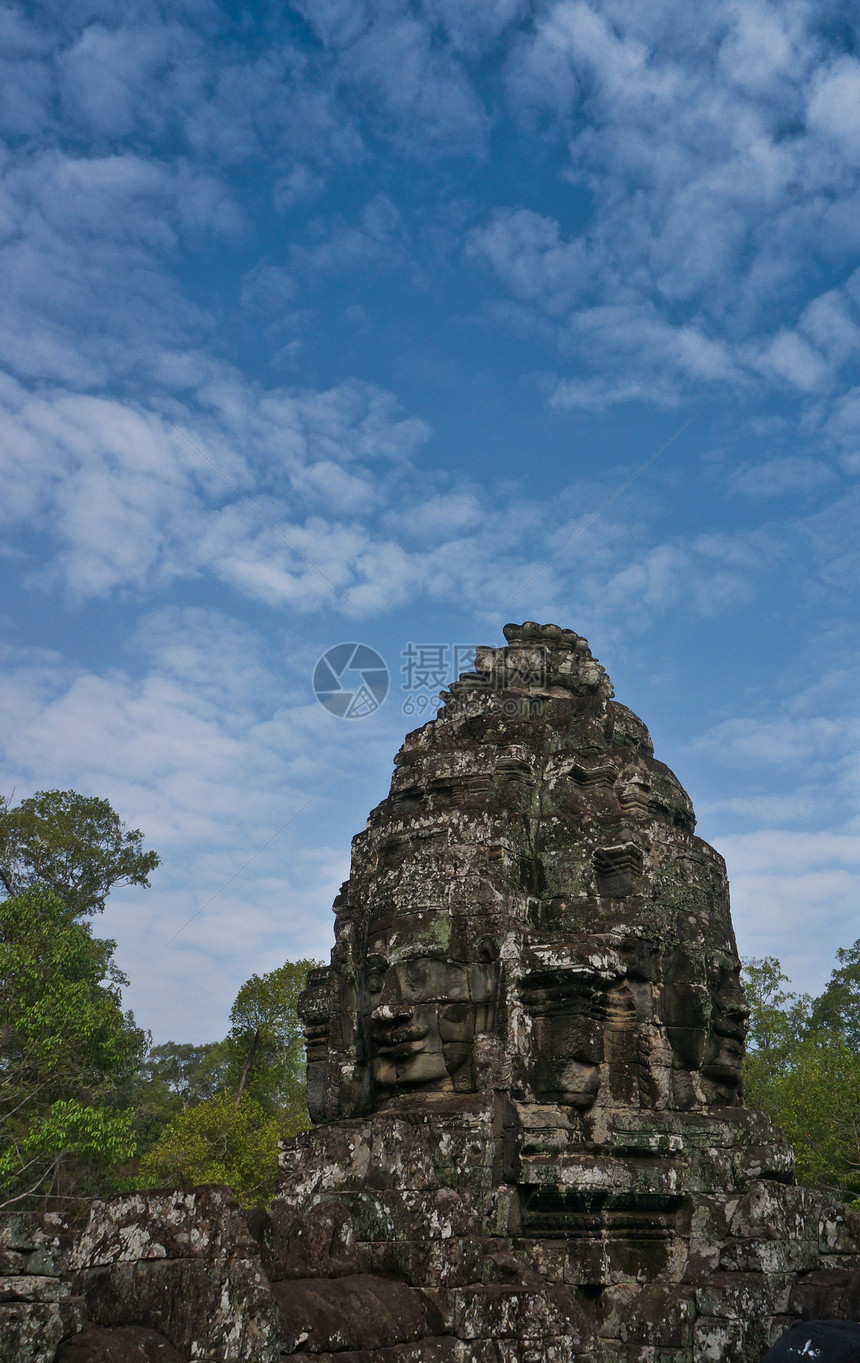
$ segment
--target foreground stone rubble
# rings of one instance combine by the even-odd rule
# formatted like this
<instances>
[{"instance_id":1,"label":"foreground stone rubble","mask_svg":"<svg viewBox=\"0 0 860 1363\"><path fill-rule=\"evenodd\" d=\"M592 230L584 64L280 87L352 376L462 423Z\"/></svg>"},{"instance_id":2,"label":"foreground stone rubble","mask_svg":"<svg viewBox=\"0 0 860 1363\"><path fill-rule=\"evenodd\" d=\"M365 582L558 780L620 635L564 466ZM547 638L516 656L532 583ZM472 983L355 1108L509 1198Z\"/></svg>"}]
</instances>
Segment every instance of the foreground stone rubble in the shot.
<instances>
[{"instance_id":1,"label":"foreground stone rubble","mask_svg":"<svg viewBox=\"0 0 860 1363\"><path fill-rule=\"evenodd\" d=\"M409 736L397 756L390 794L354 841L351 874L338 897L331 967L313 973L303 999L312 1130L283 1144L283 1184L270 1212L244 1213L223 1188L123 1195L95 1205L86 1231L73 1233L60 1216L8 1216L0 1227L2 1363L129 1363L146 1360L263 1363L286 1356L309 1363L554 1363L579 1358L605 1363L756 1363L793 1318L857 1318L860 1311L860 1217L822 1195L794 1186L792 1150L764 1115L744 1108L742 1064L746 1015L722 858L694 834L693 806L673 774L655 758L647 729L614 695L604 670L573 631L530 623L506 627L507 648L479 648L474 672L453 683L438 718Z\"/></svg>"}]
</instances>

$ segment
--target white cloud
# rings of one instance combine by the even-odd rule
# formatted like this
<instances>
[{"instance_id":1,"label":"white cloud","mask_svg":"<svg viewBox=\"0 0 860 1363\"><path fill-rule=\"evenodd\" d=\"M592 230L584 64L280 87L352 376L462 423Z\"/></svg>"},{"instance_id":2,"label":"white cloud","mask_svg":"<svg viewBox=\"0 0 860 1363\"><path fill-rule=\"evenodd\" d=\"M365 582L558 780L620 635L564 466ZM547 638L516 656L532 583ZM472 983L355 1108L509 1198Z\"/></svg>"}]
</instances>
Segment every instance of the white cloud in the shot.
<instances>
[{"instance_id":1,"label":"white cloud","mask_svg":"<svg viewBox=\"0 0 860 1363\"><path fill-rule=\"evenodd\" d=\"M405 509L394 512L389 518L389 522L414 540L432 540L475 529L484 518L484 510L478 496L471 492L453 491L413 503Z\"/></svg>"},{"instance_id":2,"label":"white cloud","mask_svg":"<svg viewBox=\"0 0 860 1363\"><path fill-rule=\"evenodd\" d=\"M298 955L327 955L331 930L330 901L348 866L349 833L361 824L355 791L384 780L399 727L395 714L365 720L360 734L333 719L311 698L309 681L314 659L306 641L287 632L282 661L256 632L233 618L209 610L169 608L144 619L133 643L141 668L92 671L71 668L54 655L5 652L0 711L5 738L0 787L21 797L38 788L69 787L108 798L129 826L141 828L164 862L152 877L152 889L119 891L95 929L118 938L118 960L132 978L128 1002L160 1038L210 1040L226 1031L226 1014L235 991L248 975ZM326 792L315 794L369 738L371 745ZM164 952L165 941L214 894L211 903ZM258 857L253 854L293 816L297 816ZM250 857L252 864L218 894Z\"/></svg>"},{"instance_id":3,"label":"white cloud","mask_svg":"<svg viewBox=\"0 0 860 1363\"><path fill-rule=\"evenodd\" d=\"M814 83L807 111L807 119L809 126L838 144L840 151L856 164L860 142L860 62L846 55L834 61L830 68L819 73Z\"/></svg>"},{"instance_id":4,"label":"white cloud","mask_svg":"<svg viewBox=\"0 0 860 1363\"><path fill-rule=\"evenodd\" d=\"M778 826L795 823L814 823L824 814L832 814L835 802L831 791L831 799L826 798L819 786L807 785L788 792L748 794L726 798L698 801L697 808L698 817L719 821L722 816L737 816L745 825Z\"/></svg>"},{"instance_id":5,"label":"white cloud","mask_svg":"<svg viewBox=\"0 0 860 1363\"><path fill-rule=\"evenodd\" d=\"M60 581L75 599L106 597L131 586L144 592L193 581L225 587L273 608L287 606L305 614L329 607L350 618L379 614L407 602L455 600L468 610L492 610L538 573L517 607L549 617L567 611L573 583L578 609L605 620L623 619L637 630L655 613L681 609L707 618L756 599L774 570L793 553L791 527L754 528L741 534L652 535L647 507L623 500L582 531L584 524L623 480L623 472L558 489L550 505L542 497L500 496L490 487L449 488L431 492L413 460L429 433L424 423L401 412L392 395L353 381L324 392L294 390L261 391L222 366L198 390L193 405L169 404L170 417L138 405L48 389L34 394L8 380L0 390L0 463L7 493L3 510L26 582L50 590ZM803 527L808 543L826 544L826 530L809 519ZM832 558L821 559L824 574L837 570Z\"/></svg>"},{"instance_id":6,"label":"white cloud","mask_svg":"<svg viewBox=\"0 0 860 1363\"><path fill-rule=\"evenodd\" d=\"M202 412L174 411L197 450L159 414L115 401L55 391L34 395L7 381L5 410L0 411L0 457L8 490L4 510L11 524L26 518L57 545L56 559L38 550L38 574L50 576L57 566L74 596L102 595L125 583L141 586L209 572L259 599L314 610L325 600L343 603L331 584L376 608L400 596L415 573L405 572L400 547L373 539L366 525L339 521L337 515L364 512L380 500L368 466L380 459L405 460L428 435L424 423L401 415L392 396L366 385L349 383L323 393L258 393L231 375L201 390ZM223 480L207 460L213 460L231 481ZM237 486L253 500L253 505L236 495Z\"/></svg>"},{"instance_id":7,"label":"white cloud","mask_svg":"<svg viewBox=\"0 0 860 1363\"><path fill-rule=\"evenodd\" d=\"M187 38L179 24L169 24L156 28L107 28L104 24L94 23L85 28L72 46L59 54L57 62L61 95L67 116L81 122L95 134L114 137L128 134L150 119L153 112L151 102L153 87L165 83L176 63L189 55Z\"/></svg>"},{"instance_id":8,"label":"white cloud","mask_svg":"<svg viewBox=\"0 0 860 1363\"><path fill-rule=\"evenodd\" d=\"M401 215L389 198L381 194L371 200L360 213L358 226L326 224L326 237L313 246L292 246L290 253L294 274L304 280L317 277L358 276L371 269L388 271L403 266L407 258Z\"/></svg>"},{"instance_id":9,"label":"white cloud","mask_svg":"<svg viewBox=\"0 0 860 1363\"><path fill-rule=\"evenodd\" d=\"M470 230L466 240L466 256L485 260L508 289L520 300L541 303L553 313L569 308L574 299L583 292L590 281L588 254L583 240L562 241L558 222L527 209L498 211L488 225Z\"/></svg>"},{"instance_id":10,"label":"white cloud","mask_svg":"<svg viewBox=\"0 0 860 1363\"><path fill-rule=\"evenodd\" d=\"M825 716L784 716L775 719L753 718L735 718L724 721L696 740L694 748L726 762L750 766L766 763L790 766L811 761L835 749L851 734L860 737L860 728L855 724Z\"/></svg>"},{"instance_id":11,"label":"white cloud","mask_svg":"<svg viewBox=\"0 0 860 1363\"><path fill-rule=\"evenodd\" d=\"M824 427L825 434L835 441L840 451L843 465L848 472L855 473L860 471L860 386L851 388L834 403L827 417Z\"/></svg>"},{"instance_id":12,"label":"white cloud","mask_svg":"<svg viewBox=\"0 0 860 1363\"><path fill-rule=\"evenodd\" d=\"M620 0L597 6L581 0L551 0L538 8L532 29L521 29L508 62L507 85L514 112L528 122L540 108L556 120L546 130L567 131L570 149L569 179L588 194L589 212L574 215L575 232L529 209L499 209L469 236L470 251L486 260L511 296L558 321L558 338L576 369L550 389L553 405L598 408L629 400L677 401L704 381L734 386L786 385L801 394L819 394L835 382L839 366L856 353L857 325L837 289L807 303L802 296L810 259L822 251L831 260L856 249L856 111L851 96L860 66L852 57L835 57L807 5L773 6L753 0L715 4L691 23L689 11L674 2L642 8ZM775 323L774 300L786 300ZM596 305L580 313L584 299Z\"/></svg>"},{"instance_id":13,"label":"white cloud","mask_svg":"<svg viewBox=\"0 0 860 1363\"><path fill-rule=\"evenodd\" d=\"M734 862L737 870L746 875L759 875L778 866L786 876L796 873L809 873L847 868L860 872L860 847L855 837L837 832L804 832L765 828L747 834L737 835L730 840L722 839L722 843L730 842Z\"/></svg>"},{"instance_id":14,"label":"white cloud","mask_svg":"<svg viewBox=\"0 0 860 1363\"><path fill-rule=\"evenodd\" d=\"M315 198L323 189L325 180L306 165L299 163L275 183L273 190L273 202L276 208L283 212L287 212L295 205Z\"/></svg>"},{"instance_id":15,"label":"white cloud","mask_svg":"<svg viewBox=\"0 0 860 1363\"><path fill-rule=\"evenodd\" d=\"M860 770L860 725L856 713L856 680L848 670L817 673L815 658L800 650L796 660L805 688L779 702L772 697L752 714L738 714L710 729L690 746L706 760L730 770L736 793L700 803L699 814L705 816L708 837L726 859L732 890L733 915L740 948L745 955L776 955L797 989L820 992L834 966L836 949L851 945L858 936L857 904L860 893L860 844L856 814L857 775Z\"/></svg>"},{"instance_id":16,"label":"white cloud","mask_svg":"<svg viewBox=\"0 0 860 1363\"><path fill-rule=\"evenodd\" d=\"M852 945L858 935L856 904L860 885L860 856L857 837L837 832L808 833L768 828L750 833L718 837L713 841L726 860L732 889L733 917L741 953L746 956L776 955L796 989L817 994L822 990L835 964L836 950Z\"/></svg>"},{"instance_id":17,"label":"white cloud","mask_svg":"<svg viewBox=\"0 0 860 1363\"><path fill-rule=\"evenodd\" d=\"M167 267L179 249L209 239L233 239L244 230L245 217L230 192L217 178L182 165L169 166L131 154L75 159L52 151L28 163L8 162L2 183L6 231L0 245L0 359L16 373L63 381L87 388L109 382L165 346L188 345L189 335L205 335L212 323L205 313L174 288Z\"/></svg>"},{"instance_id":18,"label":"white cloud","mask_svg":"<svg viewBox=\"0 0 860 1363\"><path fill-rule=\"evenodd\" d=\"M824 387L829 379L829 368L823 359L805 339L794 332L783 329L777 333L762 356L762 364L788 383L803 392L812 393Z\"/></svg>"},{"instance_id":19,"label":"white cloud","mask_svg":"<svg viewBox=\"0 0 860 1363\"><path fill-rule=\"evenodd\" d=\"M423 8L431 21L442 25L455 50L468 55L479 56L491 48L516 21L528 14L530 0L477 0L466 6L458 0L424 0Z\"/></svg>"},{"instance_id":20,"label":"white cloud","mask_svg":"<svg viewBox=\"0 0 860 1363\"><path fill-rule=\"evenodd\" d=\"M451 45L438 41L433 20L416 17L407 5L395 3L378 7L370 4L344 5L338 0L303 2L296 6L327 46L337 52L339 77L360 88L376 105L381 117L378 124L400 145L410 147L431 146L481 152L489 121L479 96ZM462 38L460 45L471 47L481 33L492 35L493 22L469 24L461 23L455 27Z\"/></svg>"},{"instance_id":21,"label":"white cloud","mask_svg":"<svg viewBox=\"0 0 860 1363\"><path fill-rule=\"evenodd\" d=\"M807 39L804 22L806 17L801 6L782 6L778 9L768 4L736 3L729 8L730 24L719 49L718 62L725 79L751 92L767 95L785 79L792 79L803 65L803 49Z\"/></svg>"},{"instance_id":22,"label":"white cloud","mask_svg":"<svg viewBox=\"0 0 860 1363\"><path fill-rule=\"evenodd\" d=\"M765 498L812 493L832 485L835 478L833 469L822 460L786 455L768 459L757 465L747 464L736 468L731 475L731 485L752 498Z\"/></svg>"}]
</instances>

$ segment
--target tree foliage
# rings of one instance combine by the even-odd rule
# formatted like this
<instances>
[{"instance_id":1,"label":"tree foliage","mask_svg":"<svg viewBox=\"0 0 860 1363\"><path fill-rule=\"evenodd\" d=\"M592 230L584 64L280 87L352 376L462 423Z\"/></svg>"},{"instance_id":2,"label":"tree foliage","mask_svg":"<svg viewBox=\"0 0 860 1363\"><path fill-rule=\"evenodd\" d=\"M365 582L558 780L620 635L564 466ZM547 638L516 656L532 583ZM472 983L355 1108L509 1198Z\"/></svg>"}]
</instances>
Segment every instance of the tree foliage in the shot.
<instances>
[{"instance_id":1,"label":"tree foliage","mask_svg":"<svg viewBox=\"0 0 860 1363\"><path fill-rule=\"evenodd\" d=\"M115 942L94 938L84 918L102 910L110 888L125 884L146 885L160 858L144 848L141 830L127 830L108 802L69 791L42 791L15 806L0 796L0 902L0 1204L25 1206L56 1198L84 1198L127 1186L216 1181L230 1184L244 1202L266 1200L275 1187L278 1138L308 1126L304 1092L304 1051L296 1004L313 961L288 962L267 974L253 976L240 988L231 1011L229 1035L222 1041L199 1046L169 1042L146 1051L146 1037L122 1009L120 990L126 981L113 962Z\"/></svg>"},{"instance_id":2,"label":"tree foliage","mask_svg":"<svg viewBox=\"0 0 860 1363\"><path fill-rule=\"evenodd\" d=\"M238 1200L247 1205L258 1205L271 1199L277 1181L279 1123L276 1115L246 1093L238 1107L232 1094L222 1093L178 1114L162 1132L155 1144L142 1158L138 1186L151 1187L212 1183L229 1184Z\"/></svg>"},{"instance_id":3,"label":"tree foliage","mask_svg":"<svg viewBox=\"0 0 860 1363\"><path fill-rule=\"evenodd\" d=\"M228 1041L222 1041L197 1045L169 1041L150 1049L135 1076L129 1092L129 1102L135 1107L134 1127L139 1147L143 1152L152 1146L166 1125L182 1112L213 1097L225 1089L231 1057Z\"/></svg>"},{"instance_id":4,"label":"tree foliage","mask_svg":"<svg viewBox=\"0 0 860 1363\"><path fill-rule=\"evenodd\" d=\"M143 851L141 830L127 830L107 800L83 796L73 791L43 790L13 806L8 798L0 796L0 882L8 896L18 895L35 884L43 884L52 889L73 915L90 915L103 910L108 892L115 886L129 884L149 886L148 876L161 862L155 851Z\"/></svg>"},{"instance_id":5,"label":"tree foliage","mask_svg":"<svg viewBox=\"0 0 860 1363\"><path fill-rule=\"evenodd\" d=\"M860 939L852 947L837 950L838 964L821 996L814 1001L810 1021L811 1030L819 1034L841 1037L847 1046L855 1052L860 1052Z\"/></svg>"},{"instance_id":6,"label":"tree foliage","mask_svg":"<svg viewBox=\"0 0 860 1363\"><path fill-rule=\"evenodd\" d=\"M796 1148L798 1181L825 1189L848 1201L860 1202L860 940L853 947L838 951L838 966L823 994L815 999L792 992L778 960L770 956L745 963L745 982L750 1008L746 1078L747 1104L766 1110Z\"/></svg>"},{"instance_id":7,"label":"tree foliage","mask_svg":"<svg viewBox=\"0 0 860 1363\"><path fill-rule=\"evenodd\" d=\"M121 1007L119 989L124 980L111 961L115 942L93 938L86 927L69 917L66 905L46 886L36 885L0 903L0 1204L28 1205L39 1199L73 1198L102 1190L110 1180L111 1171L133 1154L132 1113L117 1104L117 1091L138 1066L145 1048L145 1036Z\"/></svg>"},{"instance_id":8,"label":"tree foliage","mask_svg":"<svg viewBox=\"0 0 860 1363\"><path fill-rule=\"evenodd\" d=\"M229 1184L238 1198L249 1205L269 1201L277 1180L277 1137L295 1134L309 1125L304 1090L304 1046L297 1006L309 969L318 963L307 959L287 963L273 971L252 977L241 986L231 1010L229 1035L220 1046L193 1048L169 1043L149 1056L153 1083L171 1089L175 1110L141 1160L138 1177L148 1186L167 1186L178 1183L220 1182ZM206 1094L207 1083L221 1087L218 1093Z\"/></svg>"},{"instance_id":9,"label":"tree foliage","mask_svg":"<svg viewBox=\"0 0 860 1363\"><path fill-rule=\"evenodd\" d=\"M248 1093L268 1109L278 1113L289 1125L291 1134L307 1125L304 1091L304 1052L303 1033L297 1010L299 995L305 986L307 974L319 962L303 959L282 966L263 975L253 975L240 988L230 1013L230 1030L228 1040L231 1051L230 1078L239 1104Z\"/></svg>"},{"instance_id":10,"label":"tree foliage","mask_svg":"<svg viewBox=\"0 0 860 1363\"><path fill-rule=\"evenodd\" d=\"M808 1030L811 1001L808 996L796 994L785 987L791 984L783 972L779 961L774 956L748 960L744 964L744 981L750 1013L747 1040L746 1082L748 1092L751 1085L759 1085L780 1071L789 1060L800 1040Z\"/></svg>"}]
</instances>

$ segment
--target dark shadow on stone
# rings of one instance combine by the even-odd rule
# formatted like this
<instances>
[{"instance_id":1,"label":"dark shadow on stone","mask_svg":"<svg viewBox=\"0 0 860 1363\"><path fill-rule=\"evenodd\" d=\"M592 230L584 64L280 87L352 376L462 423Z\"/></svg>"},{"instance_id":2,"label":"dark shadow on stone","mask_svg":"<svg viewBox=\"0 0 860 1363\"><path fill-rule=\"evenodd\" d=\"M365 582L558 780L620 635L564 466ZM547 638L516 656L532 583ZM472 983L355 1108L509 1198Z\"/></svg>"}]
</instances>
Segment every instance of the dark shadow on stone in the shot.
<instances>
[{"instance_id":1,"label":"dark shadow on stone","mask_svg":"<svg viewBox=\"0 0 860 1363\"><path fill-rule=\"evenodd\" d=\"M105 1328L89 1325L77 1337L62 1344L57 1352L56 1363L184 1363L183 1357L164 1336L153 1330L136 1326Z\"/></svg>"}]
</instances>

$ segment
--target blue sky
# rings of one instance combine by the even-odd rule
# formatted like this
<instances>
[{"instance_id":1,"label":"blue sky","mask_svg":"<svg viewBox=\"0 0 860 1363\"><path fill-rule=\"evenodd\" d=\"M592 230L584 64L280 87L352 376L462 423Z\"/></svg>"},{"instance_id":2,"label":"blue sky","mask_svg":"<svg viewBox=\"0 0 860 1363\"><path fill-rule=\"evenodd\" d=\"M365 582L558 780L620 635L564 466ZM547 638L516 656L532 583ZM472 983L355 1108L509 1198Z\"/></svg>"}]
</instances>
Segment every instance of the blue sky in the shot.
<instances>
[{"instance_id":1,"label":"blue sky","mask_svg":"<svg viewBox=\"0 0 860 1363\"><path fill-rule=\"evenodd\" d=\"M860 928L858 632L860 421L860 23L855 5L833 3L534 0L310 0L283 6L67 0L0 10L0 448L3 586L0 779L6 792L61 786L106 796L164 857L150 892L116 893L102 922L131 981L128 1002L157 1039L206 1040L222 1035L238 984L290 956L328 954L333 893L348 871L349 840L387 789L393 754L420 714L400 672L406 646L500 643L505 620L553 620L582 632L695 801L700 832L727 857L741 951L779 956L798 987L817 991ZM365 719L338 720L314 700L310 676L324 650L350 640L376 648L393 673L385 705Z\"/></svg>"}]
</instances>

